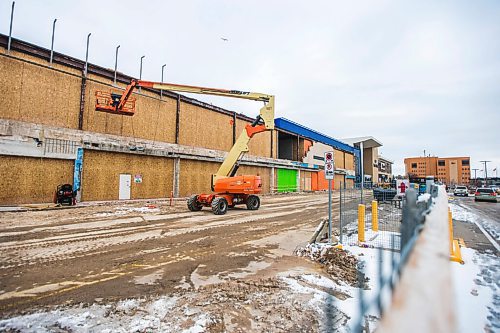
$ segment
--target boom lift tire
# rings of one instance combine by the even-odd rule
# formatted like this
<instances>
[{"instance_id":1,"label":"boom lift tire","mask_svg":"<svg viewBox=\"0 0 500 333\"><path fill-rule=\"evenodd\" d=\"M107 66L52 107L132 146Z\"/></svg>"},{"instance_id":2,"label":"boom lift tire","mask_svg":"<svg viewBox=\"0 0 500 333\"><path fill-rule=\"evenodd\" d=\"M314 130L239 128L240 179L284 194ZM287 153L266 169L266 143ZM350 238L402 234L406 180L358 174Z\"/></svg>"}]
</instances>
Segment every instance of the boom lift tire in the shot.
<instances>
[{"instance_id":1,"label":"boom lift tire","mask_svg":"<svg viewBox=\"0 0 500 333\"><path fill-rule=\"evenodd\" d=\"M228 203L226 199L223 197L217 197L215 198L214 198L211 204L212 210L215 215L224 215L227 211L228 207Z\"/></svg>"},{"instance_id":2,"label":"boom lift tire","mask_svg":"<svg viewBox=\"0 0 500 333\"><path fill-rule=\"evenodd\" d=\"M258 210L260 206L260 199L258 196L254 195L249 195L246 201L246 205L248 210Z\"/></svg>"},{"instance_id":3,"label":"boom lift tire","mask_svg":"<svg viewBox=\"0 0 500 333\"><path fill-rule=\"evenodd\" d=\"M197 195L193 195L189 197L187 201L187 205L189 210L194 212L195 211L199 211L202 209L202 205L198 203L197 198L198 200L198 196Z\"/></svg>"}]
</instances>

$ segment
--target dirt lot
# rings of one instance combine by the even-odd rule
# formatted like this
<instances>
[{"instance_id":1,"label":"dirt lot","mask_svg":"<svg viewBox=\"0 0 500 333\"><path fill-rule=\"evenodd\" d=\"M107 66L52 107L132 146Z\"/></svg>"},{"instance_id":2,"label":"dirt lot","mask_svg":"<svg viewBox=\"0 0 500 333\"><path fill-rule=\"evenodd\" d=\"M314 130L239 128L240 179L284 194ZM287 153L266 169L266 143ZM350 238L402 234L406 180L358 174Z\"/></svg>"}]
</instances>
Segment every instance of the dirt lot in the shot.
<instances>
[{"instance_id":1,"label":"dirt lot","mask_svg":"<svg viewBox=\"0 0 500 333\"><path fill-rule=\"evenodd\" d=\"M194 213L187 210L184 202L179 202L173 207L168 207L168 202L110 203L70 209L0 213L0 308L1 318L11 317L17 314L83 303L88 305L115 302L123 299L189 294L196 300L209 299L211 306L217 307L213 298L223 292L224 297L251 298L251 292L259 291L279 290L262 309L272 311L273 303L280 304L280 298L286 298L286 289L276 276L290 276L297 271L326 276L318 265L292 254L295 249L306 244L321 219L327 217L327 194L308 194L304 195L283 195L262 197L261 210L249 211L243 208L231 210L224 216L214 216L209 209ZM231 323L244 330L249 328L248 317L233 314L230 320L212 320L214 327L218 328ZM319 324L315 320L302 322L298 320L291 326L283 324L283 330L314 328ZM293 314L283 306L283 319ZM262 302L254 293L255 302ZM259 317L270 319L263 313Z\"/></svg>"}]
</instances>

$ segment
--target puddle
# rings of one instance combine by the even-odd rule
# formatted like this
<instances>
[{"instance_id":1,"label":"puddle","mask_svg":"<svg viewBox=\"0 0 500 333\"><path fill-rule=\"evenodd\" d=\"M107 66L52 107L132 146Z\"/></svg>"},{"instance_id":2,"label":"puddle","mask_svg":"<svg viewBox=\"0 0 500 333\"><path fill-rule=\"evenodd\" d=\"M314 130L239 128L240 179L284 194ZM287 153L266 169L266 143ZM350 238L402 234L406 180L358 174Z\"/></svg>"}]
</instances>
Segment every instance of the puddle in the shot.
<instances>
[{"instance_id":1,"label":"puddle","mask_svg":"<svg viewBox=\"0 0 500 333\"><path fill-rule=\"evenodd\" d=\"M179 283L179 285L175 287L174 288L174 289L178 289L187 290L191 288L191 285L187 282L186 277L187 276L183 276L183 277Z\"/></svg>"},{"instance_id":2,"label":"puddle","mask_svg":"<svg viewBox=\"0 0 500 333\"><path fill-rule=\"evenodd\" d=\"M256 262L258 261L251 261L245 268L239 269L242 272L236 272L227 274L228 277L237 279L242 278L244 278L250 275L256 274L259 271L268 268L272 264L264 261Z\"/></svg>"},{"instance_id":3,"label":"puddle","mask_svg":"<svg viewBox=\"0 0 500 333\"><path fill-rule=\"evenodd\" d=\"M225 281L216 276L216 275L207 276L203 276L198 273L198 269L206 267L206 265L200 264L192 273L190 277L190 279L196 289L197 289L201 286L205 286L207 285L220 283Z\"/></svg>"},{"instance_id":4,"label":"puddle","mask_svg":"<svg viewBox=\"0 0 500 333\"><path fill-rule=\"evenodd\" d=\"M154 285L159 280L163 277L163 269L160 269L148 275L140 276L134 276L134 282L135 284L144 285Z\"/></svg>"}]
</instances>

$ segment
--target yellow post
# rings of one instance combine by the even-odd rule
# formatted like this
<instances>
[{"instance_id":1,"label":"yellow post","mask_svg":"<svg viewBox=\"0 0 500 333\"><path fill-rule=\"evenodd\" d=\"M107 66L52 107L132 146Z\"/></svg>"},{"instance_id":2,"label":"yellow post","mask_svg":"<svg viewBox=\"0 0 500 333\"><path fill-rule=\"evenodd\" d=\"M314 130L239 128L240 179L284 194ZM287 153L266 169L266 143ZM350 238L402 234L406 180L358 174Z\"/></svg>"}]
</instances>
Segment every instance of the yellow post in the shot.
<instances>
[{"instance_id":1,"label":"yellow post","mask_svg":"<svg viewBox=\"0 0 500 333\"><path fill-rule=\"evenodd\" d=\"M449 224L450 244L450 260L464 264L464 262L461 256L461 252L460 247L458 240L454 240L453 235L453 226L452 213L450 207L448 213Z\"/></svg>"},{"instance_id":2,"label":"yellow post","mask_svg":"<svg viewBox=\"0 0 500 333\"><path fill-rule=\"evenodd\" d=\"M449 234L450 252L450 256L453 256L454 253L453 248L453 229L452 214L451 210L448 211L449 229Z\"/></svg>"},{"instance_id":3,"label":"yellow post","mask_svg":"<svg viewBox=\"0 0 500 333\"><path fill-rule=\"evenodd\" d=\"M361 242L365 242L365 205L361 204L359 204L358 207L358 241Z\"/></svg>"},{"instance_id":4,"label":"yellow post","mask_svg":"<svg viewBox=\"0 0 500 333\"><path fill-rule=\"evenodd\" d=\"M374 231L378 231L378 202L375 200L373 200L372 203L371 208L372 206L372 230Z\"/></svg>"}]
</instances>

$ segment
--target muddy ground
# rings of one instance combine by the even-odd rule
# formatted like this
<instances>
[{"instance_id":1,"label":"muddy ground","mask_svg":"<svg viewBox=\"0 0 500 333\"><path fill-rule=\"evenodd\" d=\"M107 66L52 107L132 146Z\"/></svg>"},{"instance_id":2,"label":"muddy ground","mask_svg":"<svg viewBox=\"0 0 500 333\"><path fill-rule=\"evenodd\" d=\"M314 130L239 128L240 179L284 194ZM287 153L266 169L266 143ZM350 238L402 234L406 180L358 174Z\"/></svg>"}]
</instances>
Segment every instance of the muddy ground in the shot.
<instances>
[{"instance_id":1,"label":"muddy ground","mask_svg":"<svg viewBox=\"0 0 500 333\"><path fill-rule=\"evenodd\" d=\"M323 194L263 196L260 210L233 209L223 216L214 216L208 208L198 212L188 212L184 202L178 202L172 207L166 202L108 203L68 209L0 213L0 318L8 318L18 314L81 304L107 304L127 299L195 293L194 299L211 299L216 295L215 288L231 298L241 294L260 302L257 291L279 290L269 299L285 297L287 288L277 276L290 276L297 272L328 276L317 263L292 255L295 249L306 244L321 219L327 218L327 195ZM283 325L284 330L294 329L300 330L317 327L317 321L299 321L295 326ZM248 328L245 316L229 320L242 329ZM288 310L283 309L283 319L291 315ZM213 320L216 329L225 322ZM271 311L273 301L264 307ZM338 206L338 199L334 195L334 206Z\"/></svg>"}]
</instances>

